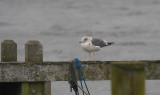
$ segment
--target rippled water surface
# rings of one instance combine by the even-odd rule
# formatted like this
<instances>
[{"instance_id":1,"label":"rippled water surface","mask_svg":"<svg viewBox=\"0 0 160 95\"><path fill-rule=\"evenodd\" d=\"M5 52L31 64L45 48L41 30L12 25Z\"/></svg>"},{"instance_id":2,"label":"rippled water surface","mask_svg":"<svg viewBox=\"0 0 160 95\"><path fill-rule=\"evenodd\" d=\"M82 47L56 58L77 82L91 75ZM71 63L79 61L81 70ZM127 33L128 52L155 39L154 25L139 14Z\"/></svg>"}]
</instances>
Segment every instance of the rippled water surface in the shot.
<instances>
[{"instance_id":1,"label":"rippled water surface","mask_svg":"<svg viewBox=\"0 0 160 95\"><path fill-rule=\"evenodd\" d=\"M114 41L116 44L112 46L104 48L96 54L96 60L151 60L160 59L160 53L158 52L160 48L160 31L160 1L158 0L0 0L0 41L7 39L11 39L18 43L18 60L23 61L24 59L24 44L29 40L39 40L43 44L44 52L44 61L59 61L63 60L67 61L77 57L83 60L87 60L88 54L83 51L79 44L80 38L85 35L102 38L108 41Z\"/></svg>"},{"instance_id":2,"label":"rippled water surface","mask_svg":"<svg viewBox=\"0 0 160 95\"><path fill-rule=\"evenodd\" d=\"M87 84L91 95L111 95L111 85L110 80L106 80L104 81L87 81ZM74 92L70 92L70 88L68 82L66 81L59 81L57 82L52 82L52 95L75 95ZM145 87L146 85L145 90L146 88L145 95L159 95L160 93L160 80L146 80L145 83ZM79 94L82 95L82 94L83 93Z\"/></svg>"}]
</instances>

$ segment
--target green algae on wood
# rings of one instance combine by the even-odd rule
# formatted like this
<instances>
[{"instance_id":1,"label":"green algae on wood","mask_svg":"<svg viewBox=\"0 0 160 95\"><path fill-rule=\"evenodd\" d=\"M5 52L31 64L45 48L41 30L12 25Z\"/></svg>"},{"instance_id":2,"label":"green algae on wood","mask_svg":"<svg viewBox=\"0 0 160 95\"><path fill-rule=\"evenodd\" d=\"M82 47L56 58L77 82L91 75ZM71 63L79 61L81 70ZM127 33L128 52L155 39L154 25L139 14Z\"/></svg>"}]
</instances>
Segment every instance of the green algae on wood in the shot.
<instances>
[{"instance_id":1,"label":"green algae on wood","mask_svg":"<svg viewBox=\"0 0 160 95\"><path fill-rule=\"evenodd\" d=\"M21 95L30 95L29 92L29 83L27 82L23 82L21 85Z\"/></svg>"},{"instance_id":2,"label":"green algae on wood","mask_svg":"<svg viewBox=\"0 0 160 95\"><path fill-rule=\"evenodd\" d=\"M52 95L50 94L44 94L44 87L47 87L45 86L44 86L44 82L24 82L22 83L21 84L21 94L19 95Z\"/></svg>"},{"instance_id":3,"label":"green algae on wood","mask_svg":"<svg viewBox=\"0 0 160 95\"><path fill-rule=\"evenodd\" d=\"M113 62L111 65L111 77L112 91L112 95L145 95L145 75L144 70L145 64L142 62Z\"/></svg>"},{"instance_id":4,"label":"green algae on wood","mask_svg":"<svg viewBox=\"0 0 160 95\"><path fill-rule=\"evenodd\" d=\"M3 62L16 61L17 61L17 44L12 40L5 40L1 42L1 61Z\"/></svg>"},{"instance_id":5,"label":"green algae on wood","mask_svg":"<svg viewBox=\"0 0 160 95\"><path fill-rule=\"evenodd\" d=\"M51 95L51 82L49 81L45 81L44 84L44 95Z\"/></svg>"}]
</instances>

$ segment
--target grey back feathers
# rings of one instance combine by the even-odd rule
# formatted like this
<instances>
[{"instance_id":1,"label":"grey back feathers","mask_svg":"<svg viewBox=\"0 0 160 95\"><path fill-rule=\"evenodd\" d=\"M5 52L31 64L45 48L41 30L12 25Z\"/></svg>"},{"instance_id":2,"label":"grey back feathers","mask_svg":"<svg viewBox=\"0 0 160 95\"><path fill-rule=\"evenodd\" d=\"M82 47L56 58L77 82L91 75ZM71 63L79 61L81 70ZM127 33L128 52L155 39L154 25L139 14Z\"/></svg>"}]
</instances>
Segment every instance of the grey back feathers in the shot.
<instances>
[{"instance_id":1,"label":"grey back feathers","mask_svg":"<svg viewBox=\"0 0 160 95\"><path fill-rule=\"evenodd\" d=\"M96 46L100 46L101 48L107 45L105 41L101 39L96 38L92 38L92 44Z\"/></svg>"},{"instance_id":2,"label":"grey back feathers","mask_svg":"<svg viewBox=\"0 0 160 95\"><path fill-rule=\"evenodd\" d=\"M114 44L114 42L107 42L101 39L96 38L92 38L92 43L93 45L101 47L101 48L107 46Z\"/></svg>"}]
</instances>

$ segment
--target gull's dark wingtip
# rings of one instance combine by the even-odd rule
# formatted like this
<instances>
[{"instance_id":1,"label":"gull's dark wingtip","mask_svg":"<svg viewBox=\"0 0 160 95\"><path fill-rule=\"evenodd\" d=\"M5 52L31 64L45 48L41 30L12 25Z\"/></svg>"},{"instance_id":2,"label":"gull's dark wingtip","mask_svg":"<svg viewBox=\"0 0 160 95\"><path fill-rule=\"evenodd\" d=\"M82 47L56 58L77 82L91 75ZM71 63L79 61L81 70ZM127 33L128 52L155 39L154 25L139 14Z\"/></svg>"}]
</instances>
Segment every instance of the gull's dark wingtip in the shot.
<instances>
[{"instance_id":1,"label":"gull's dark wingtip","mask_svg":"<svg viewBox=\"0 0 160 95\"><path fill-rule=\"evenodd\" d=\"M107 46L114 44L116 43L114 42L109 42L108 41Z\"/></svg>"}]
</instances>

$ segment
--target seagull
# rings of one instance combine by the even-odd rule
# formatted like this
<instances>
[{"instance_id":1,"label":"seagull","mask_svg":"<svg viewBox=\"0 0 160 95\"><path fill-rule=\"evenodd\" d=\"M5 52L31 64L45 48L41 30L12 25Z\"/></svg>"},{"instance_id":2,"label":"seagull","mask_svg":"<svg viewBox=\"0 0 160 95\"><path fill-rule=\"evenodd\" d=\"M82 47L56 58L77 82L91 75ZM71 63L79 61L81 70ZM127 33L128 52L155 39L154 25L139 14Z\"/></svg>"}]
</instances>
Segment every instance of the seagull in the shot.
<instances>
[{"instance_id":1,"label":"seagull","mask_svg":"<svg viewBox=\"0 0 160 95\"><path fill-rule=\"evenodd\" d=\"M80 42L79 42L81 45L84 51L88 52L89 54L89 62L91 58L90 58L92 51L94 54L94 55L96 54L94 53L100 50L100 49L106 46L109 46L115 43L113 42L106 42L105 40L97 38L93 38L88 36L83 36L85 37L82 37Z\"/></svg>"}]
</instances>

